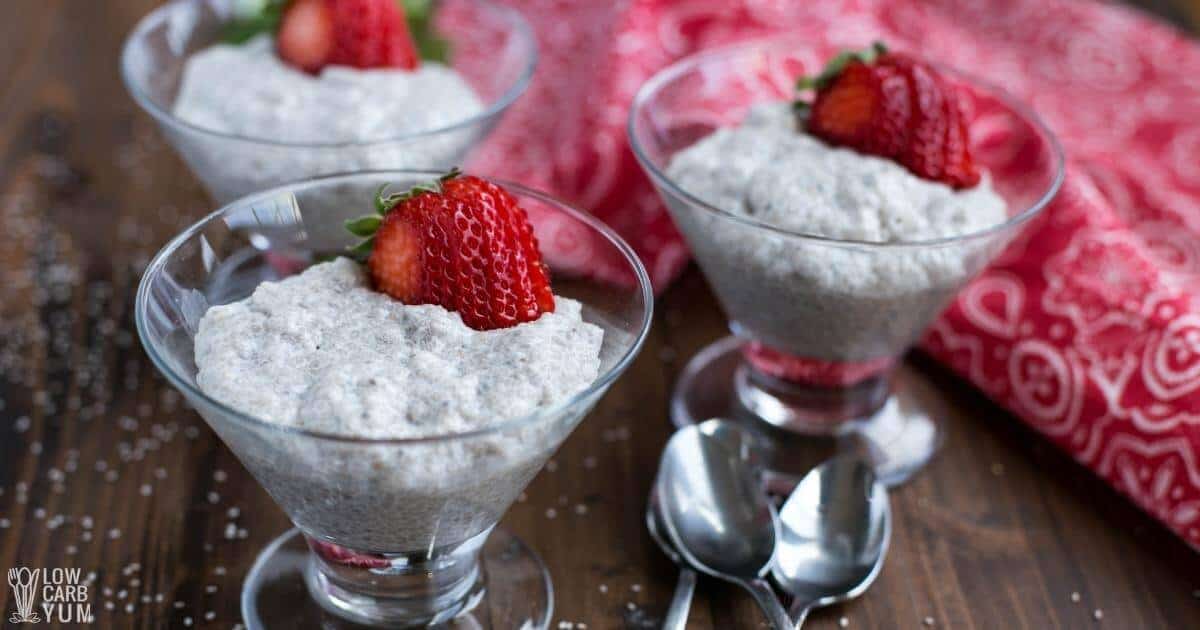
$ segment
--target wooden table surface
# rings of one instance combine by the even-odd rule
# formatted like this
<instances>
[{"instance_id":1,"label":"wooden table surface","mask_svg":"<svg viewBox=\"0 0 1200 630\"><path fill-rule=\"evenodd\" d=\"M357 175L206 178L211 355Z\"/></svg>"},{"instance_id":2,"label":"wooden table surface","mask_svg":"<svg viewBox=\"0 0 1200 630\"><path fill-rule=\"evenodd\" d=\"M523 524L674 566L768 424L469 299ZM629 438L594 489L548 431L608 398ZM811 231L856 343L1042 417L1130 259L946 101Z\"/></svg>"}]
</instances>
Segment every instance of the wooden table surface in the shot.
<instances>
[{"instance_id":1,"label":"wooden table surface","mask_svg":"<svg viewBox=\"0 0 1200 630\"><path fill-rule=\"evenodd\" d=\"M167 237L209 210L210 204L189 173L126 95L117 75L117 54L123 37L155 0L8 0L0 27L0 309L0 571L12 567L79 567L97 573L97 627L180 628L189 616L200 627L233 627L239 620L239 586L259 550L290 524L199 417L182 407L145 358L132 329L131 297L142 266ZM1200 628L1200 556L995 405L927 362L916 358L903 369L948 424L945 449L926 471L892 495L895 526L890 556L878 582L861 600L815 614L806 628L871 628ZM659 300L654 327L642 355L512 509L503 523L529 541L553 571L556 622L580 622L590 629L657 627L677 575L642 528L644 499L667 435L667 394L684 359L725 332L725 321L694 267ZM759 628L761 617L745 595L703 580L689 628ZM1159 0L1148 8L1193 29L1200 27L1200 2ZM224 531L236 506L238 535L227 541ZM1 589L0 612L12 610L11 592Z\"/></svg>"}]
</instances>

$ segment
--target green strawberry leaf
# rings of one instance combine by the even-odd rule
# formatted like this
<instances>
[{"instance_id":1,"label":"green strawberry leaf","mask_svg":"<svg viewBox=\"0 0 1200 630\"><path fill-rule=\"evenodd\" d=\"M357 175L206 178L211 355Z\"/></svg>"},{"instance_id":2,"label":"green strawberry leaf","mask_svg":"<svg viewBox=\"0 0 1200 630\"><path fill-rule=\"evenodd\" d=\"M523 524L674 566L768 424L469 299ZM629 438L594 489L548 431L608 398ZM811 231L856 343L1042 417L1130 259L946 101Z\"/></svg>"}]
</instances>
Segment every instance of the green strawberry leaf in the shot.
<instances>
[{"instance_id":1,"label":"green strawberry leaf","mask_svg":"<svg viewBox=\"0 0 1200 630\"><path fill-rule=\"evenodd\" d=\"M374 236L363 240L356 245L349 247L347 251L348 255L359 260L364 260L369 256L373 249L375 238Z\"/></svg>"},{"instance_id":2,"label":"green strawberry leaf","mask_svg":"<svg viewBox=\"0 0 1200 630\"><path fill-rule=\"evenodd\" d=\"M449 56L449 42L440 36L434 28L434 11L433 0L398 0L405 12L413 38L420 56L424 60L440 62L446 62Z\"/></svg>"},{"instance_id":3,"label":"green strawberry leaf","mask_svg":"<svg viewBox=\"0 0 1200 630\"><path fill-rule=\"evenodd\" d=\"M345 228L354 235L362 237L369 237L375 234L383 219L378 215L367 215L358 218L345 221L344 224Z\"/></svg>"},{"instance_id":4,"label":"green strawberry leaf","mask_svg":"<svg viewBox=\"0 0 1200 630\"><path fill-rule=\"evenodd\" d=\"M239 5L232 20L225 25L222 35L222 41L233 44L242 44L261 34L268 33L272 34L278 29L282 16L285 0L263 0L256 2L252 0L243 0Z\"/></svg>"}]
</instances>

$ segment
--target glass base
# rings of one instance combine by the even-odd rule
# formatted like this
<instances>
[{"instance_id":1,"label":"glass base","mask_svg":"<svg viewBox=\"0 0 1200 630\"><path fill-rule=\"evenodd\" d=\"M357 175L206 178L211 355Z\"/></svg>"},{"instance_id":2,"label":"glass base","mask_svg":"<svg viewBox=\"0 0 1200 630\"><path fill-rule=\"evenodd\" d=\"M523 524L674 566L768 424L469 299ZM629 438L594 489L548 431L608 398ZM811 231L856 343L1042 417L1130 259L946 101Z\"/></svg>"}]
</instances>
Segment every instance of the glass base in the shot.
<instances>
[{"instance_id":1,"label":"glass base","mask_svg":"<svg viewBox=\"0 0 1200 630\"><path fill-rule=\"evenodd\" d=\"M502 528L495 528L482 547L479 576L469 584L469 591L455 610L441 614L454 617L445 621L435 618L414 618L404 623L370 620L371 604L339 591L324 575L314 569L314 556L301 533L295 528L280 536L264 549L249 572L243 586L241 607L244 622L249 630L282 628L335 630L376 627L429 627L488 630L516 628L543 630L549 627L552 613L553 593L549 574L538 556L520 540Z\"/></svg>"},{"instance_id":2,"label":"glass base","mask_svg":"<svg viewBox=\"0 0 1200 630\"><path fill-rule=\"evenodd\" d=\"M943 443L943 433L937 422L923 410L913 393L903 382L889 384L886 374L846 388L821 390L796 386L756 373L746 362L742 351L745 341L731 335L707 346L688 363L675 386L671 403L672 421L679 427L717 417L733 420L759 434L772 449L767 456L767 482L773 492L788 493L809 469L836 453L851 451L860 453L874 464L878 478L890 487L905 482L931 459Z\"/></svg>"}]
</instances>

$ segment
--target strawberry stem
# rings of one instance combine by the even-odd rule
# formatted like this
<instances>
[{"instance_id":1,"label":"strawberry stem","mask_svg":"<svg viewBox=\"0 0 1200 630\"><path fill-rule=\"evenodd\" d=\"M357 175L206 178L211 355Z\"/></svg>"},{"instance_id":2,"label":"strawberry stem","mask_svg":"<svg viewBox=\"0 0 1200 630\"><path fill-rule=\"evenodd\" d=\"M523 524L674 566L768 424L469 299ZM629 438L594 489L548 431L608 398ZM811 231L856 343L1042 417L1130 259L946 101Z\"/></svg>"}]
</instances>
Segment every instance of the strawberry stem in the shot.
<instances>
[{"instance_id":1,"label":"strawberry stem","mask_svg":"<svg viewBox=\"0 0 1200 630\"><path fill-rule=\"evenodd\" d=\"M440 194L442 190L441 185L462 175L460 167L454 167L431 184L419 184L403 192L388 195L384 194L388 184L384 185L378 190L375 201L375 206L378 212L383 215L402 202L424 193Z\"/></svg>"},{"instance_id":2,"label":"strawberry stem","mask_svg":"<svg viewBox=\"0 0 1200 630\"><path fill-rule=\"evenodd\" d=\"M844 50L832 58L826 65L822 72L815 76L808 75L802 76L797 80L797 90L802 91L810 89L823 89L839 75L851 61L857 60L870 65L879 57L889 52L886 46L882 41L875 41L869 48L857 51Z\"/></svg>"},{"instance_id":3,"label":"strawberry stem","mask_svg":"<svg viewBox=\"0 0 1200 630\"><path fill-rule=\"evenodd\" d=\"M403 192L385 194L390 184L386 183L378 188L373 201L376 215L366 215L345 221L343 225L351 233L364 239L347 250L350 256L360 260L365 259L372 251L375 235L382 222L382 217L403 202L424 193L441 194L443 184L462 175L461 168L455 167L431 183L416 185Z\"/></svg>"}]
</instances>

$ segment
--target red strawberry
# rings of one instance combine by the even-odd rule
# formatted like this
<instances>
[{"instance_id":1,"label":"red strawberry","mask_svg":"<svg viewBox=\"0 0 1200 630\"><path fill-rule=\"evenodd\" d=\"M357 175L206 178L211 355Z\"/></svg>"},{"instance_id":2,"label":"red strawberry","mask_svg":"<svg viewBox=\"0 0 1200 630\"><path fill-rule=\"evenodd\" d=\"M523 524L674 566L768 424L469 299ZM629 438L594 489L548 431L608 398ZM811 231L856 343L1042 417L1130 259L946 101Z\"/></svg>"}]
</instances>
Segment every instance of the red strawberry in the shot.
<instances>
[{"instance_id":1,"label":"red strawberry","mask_svg":"<svg viewBox=\"0 0 1200 630\"><path fill-rule=\"evenodd\" d=\"M822 74L814 79L801 79L800 88L816 87L816 94L806 126L808 132L832 144L895 160L919 177L941 182L955 188L971 187L979 182L980 173L969 152L967 128L957 90L945 81L933 67L906 55L888 52L878 44L867 53L844 53L833 60Z\"/></svg>"},{"instance_id":2,"label":"red strawberry","mask_svg":"<svg viewBox=\"0 0 1200 630\"><path fill-rule=\"evenodd\" d=\"M538 307L543 312L554 312L554 298L550 288L548 272L541 260L539 246L526 212L508 192L487 180L471 176L452 178L443 185L446 194L464 200L483 200L496 210L498 220L506 223L504 247L509 250L526 252L524 273L516 269L520 282L520 293L524 296L526 284ZM506 278L500 277L498 282L504 282Z\"/></svg>"},{"instance_id":3,"label":"red strawberry","mask_svg":"<svg viewBox=\"0 0 1200 630\"><path fill-rule=\"evenodd\" d=\"M932 68L915 61L908 63L910 84L914 95L913 129L909 146L900 161L914 173L925 178L941 181L955 188L964 188L976 185L980 179L980 173L969 153L967 127L957 92Z\"/></svg>"},{"instance_id":4,"label":"red strawberry","mask_svg":"<svg viewBox=\"0 0 1200 630\"><path fill-rule=\"evenodd\" d=\"M370 235L372 226L377 224L366 266L376 289L408 304L437 304L459 313L465 324L479 330L502 328L537 319L542 313L554 311L554 297L527 215L510 194L494 184L473 176L463 176L454 171L434 184L376 200L384 218L367 217L347 224L358 235Z\"/></svg>"},{"instance_id":5,"label":"red strawberry","mask_svg":"<svg viewBox=\"0 0 1200 630\"><path fill-rule=\"evenodd\" d=\"M395 0L292 0L284 10L276 36L277 52L284 61L308 72L318 72L327 65L345 65L360 68L398 68L412 70L419 66L419 57L402 8Z\"/></svg>"},{"instance_id":6,"label":"red strawberry","mask_svg":"<svg viewBox=\"0 0 1200 630\"><path fill-rule=\"evenodd\" d=\"M326 64L333 48L334 34L332 13L326 0L295 0L288 5L283 14L276 37L276 50L280 58L291 65L308 72L317 72Z\"/></svg>"},{"instance_id":7,"label":"red strawberry","mask_svg":"<svg viewBox=\"0 0 1200 630\"><path fill-rule=\"evenodd\" d=\"M330 64L367 68L389 67L412 70L418 68L419 60L414 42L402 6L395 0L328 0L333 13L334 43L329 59Z\"/></svg>"}]
</instances>

